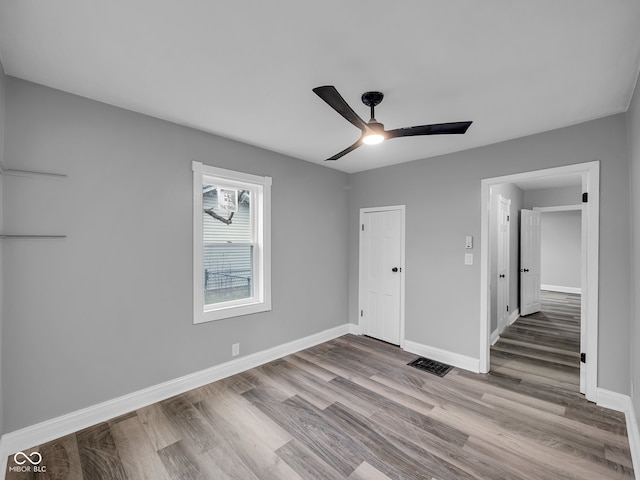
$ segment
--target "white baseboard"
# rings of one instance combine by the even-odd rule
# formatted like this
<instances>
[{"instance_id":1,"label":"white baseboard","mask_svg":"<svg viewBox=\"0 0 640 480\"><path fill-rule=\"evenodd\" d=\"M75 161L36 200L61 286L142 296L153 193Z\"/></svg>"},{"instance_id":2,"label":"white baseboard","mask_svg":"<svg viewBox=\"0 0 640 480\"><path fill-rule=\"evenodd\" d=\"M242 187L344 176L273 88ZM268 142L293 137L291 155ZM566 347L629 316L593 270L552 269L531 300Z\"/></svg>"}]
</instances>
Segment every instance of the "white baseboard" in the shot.
<instances>
[{"instance_id":1,"label":"white baseboard","mask_svg":"<svg viewBox=\"0 0 640 480\"><path fill-rule=\"evenodd\" d=\"M460 354L406 340L404 349L409 352L441 362L476 373L479 373L480 364L479 359L465 356Z\"/></svg>"},{"instance_id":2,"label":"white baseboard","mask_svg":"<svg viewBox=\"0 0 640 480\"><path fill-rule=\"evenodd\" d=\"M491 333L490 344L491 346L495 345L500 338L500 333L498 329L496 329Z\"/></svg>"},{"instance_id":3,"label":"white baseboard","mask_svg":"<svg viewBox=\"0 0 640 480\"><path fill-rule=\"evenodd\" d=\"M275 347L243 357L197 372L147 388L64 415L27 427L3 435L0 441L0 472L6 472L7 457L12 454L55 439L174 396L258 366L349 333L357 333L357 325L348 323Z\"/></svg>"},{"instance_id":4,"label":"white baseboard","mask_svg":"<svg viewBox=\"0 0 640 480\"><path fill-rule=\"evenodd\" d=\"M519 317L520 316L519 309L520 308L517 308L513 311L512 311L506 321L498 322L497 330L498 334L499 335L509 326L513 324Z\"/></svg>"},{"instance_id":5,"label":"white baseboard","mask_svg":"<svg viewBox=\"0 0 640 480\"><path fill-rule=\"evenodd\" d=\"M625 412L626 418L627 429L629 440L630 448L634 470L636 480L640 480L640 432L637 419L633 405L630 405L629 410Z\"/></svg>"},{"instance_id":6,"label":"white baseboard","mask_svg":"<svg viewBox=\"0 0 640 480\"><path fill-rule=\"evenodd\" d=\"M541 290L553 291L563 293L568 293L581 294L581 288L579 287L572 287L552 285L541 285Z\"/></svg>"},{"instance_id":7,"label":"white baseboard","mask_svg":"<svg viewBox=\"0 0 640 480\"><path fill-rule=\"evenodd\" d=\"M603 407L622 412L625 414L627 431L629 442L632 460L634 467L635 479L640 480L640 433L634 407L630 396L598 388L596 392L596 400L598 405Z\"/></svg>"}]
</instances>

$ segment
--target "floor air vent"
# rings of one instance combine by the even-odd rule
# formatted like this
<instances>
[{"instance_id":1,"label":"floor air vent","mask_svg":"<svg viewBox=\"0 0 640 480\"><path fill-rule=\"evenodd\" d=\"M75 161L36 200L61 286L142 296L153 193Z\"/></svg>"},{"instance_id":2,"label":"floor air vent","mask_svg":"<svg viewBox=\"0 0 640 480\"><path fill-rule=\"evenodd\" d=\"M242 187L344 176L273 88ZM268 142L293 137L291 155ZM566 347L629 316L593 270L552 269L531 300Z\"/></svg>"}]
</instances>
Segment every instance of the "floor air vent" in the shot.
<instances>
[{"instance_id":1,"label":"floor air vent","mask_svg":"<svg viewBox=\"0 0 640 480\"><path fill-rule=\"evenodd\" d=\"M431 373L440 377L444 377L453 367L424 357L420 357L415 360L407 364L408 365Z\"/></svg>"}]
</instances>

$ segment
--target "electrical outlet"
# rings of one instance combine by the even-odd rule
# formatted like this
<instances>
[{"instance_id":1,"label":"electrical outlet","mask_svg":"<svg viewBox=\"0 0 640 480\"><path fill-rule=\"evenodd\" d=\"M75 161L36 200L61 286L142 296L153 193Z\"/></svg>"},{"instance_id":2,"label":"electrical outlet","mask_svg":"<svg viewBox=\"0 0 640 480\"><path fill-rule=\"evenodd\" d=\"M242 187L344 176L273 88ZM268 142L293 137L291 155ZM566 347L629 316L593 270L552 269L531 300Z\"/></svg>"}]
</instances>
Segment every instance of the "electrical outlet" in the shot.
<instances>
[{"instance_id":1,"label":"electrical outlet","mask_svg":"<svg viewBox=\"0 0 640 480\"><path fill-rule=\"evenodd\" d=\"M232 356L236 356L239 355L239 351L240 347L239 343L234 343L236 344L232 344Z\"/></svg>"},{"instance_id":2,"label":"electrical outlet","mask_svg":"<svg viewBox=\"0 0 640 480\"><path fill-rule=\"evenodd\" d=\"M464 264L467 265L473 265L473 254L471 253L467 253L464 257Z\"/></svg>"}]
</instances>

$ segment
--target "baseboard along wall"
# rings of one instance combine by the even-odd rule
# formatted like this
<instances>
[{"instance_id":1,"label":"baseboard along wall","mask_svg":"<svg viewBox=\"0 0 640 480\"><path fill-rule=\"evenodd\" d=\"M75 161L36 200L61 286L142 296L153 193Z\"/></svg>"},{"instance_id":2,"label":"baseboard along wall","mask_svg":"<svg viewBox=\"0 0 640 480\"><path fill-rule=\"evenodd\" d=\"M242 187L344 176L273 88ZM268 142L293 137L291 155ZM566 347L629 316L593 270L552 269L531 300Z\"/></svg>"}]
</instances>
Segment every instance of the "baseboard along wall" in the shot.
<instances>
[{"instance_id":1,"label":"baseboard along wall","mask_svg":"<svg viewBox=\"0 0 640 480\"><path fill-rule=\"evenodd\" d=\"M344 335L349 333L357 334L357 325L348 323L275 347L243 357L197 372L147 388L21 429L4 434L0 440L0 472L6 472L7 457L12 454L50 441L141 408L250 369Z\"/></svg>"},{"instance_id":2,"label":"baseboard along wall","mask_svg":"<svg viewBox=\"0 0 640 480\"><path fill-rule=\"evenodd\" d=\"M632 460L634 468L635 479L640 480L640 431L632 400L630 396L598 388L597 391L597 404L603 407L622 412L625 414L627 432Z\"/></svg>"},{"instance_id":3,"label":"baseboard along wall","mask_svg":"<svg viewBox=\"0 0 640 480\"><path fill-rule=\"evenodd\" d=\"M520 316L519 312L519 308L516 308L509 316L506 322L502 322L498 324L497 328L491 333L490 344L491 346L495 345L500 338L500 336L505 329L509 326L513 324Z\"/></svg>"},{"instance_id":4,"label":"baseboard along wall","mask_svg":"<svg viewBox=\"0 0 640 480\"><path fill-rule=\"evenodd\" d=\"M404 350L430 359L470 371L475 373L479 373L480 364L479 359L470 357L460 354L406 340Z\"/></svg>"},{"instance_id":5,"label":"baseboard along wall","mask_svg":"<svg viewBox=\"0 0 640 480\"><path fill-rule=\"evenodd\" d=\"M347 334L359 334L357 324L344 324L261 352L244 357L123 396L65 415L3 435L0 441L0 471L7 472L7 457L12 454L47 442L185 392L239 373L341 336ZM597 395L597 405L625 413L628 434L636 480L640 480L640 432L630 396L598 388ZM478 373L480 364L479 359L406 340L404 350L425 357L476 373ZM513 318L509 323L513 323L518 316L514 311Z\"/></svg>"},{"instance_id":6,"label":"baseboard along wall","mask_svg":"<svg viewBox=\"0 0 640 480\"><path fill-rule=\"evenodd\" d=\"M555 292L566 293L581 294L582 292L581 287L573 287L563 286L551 285L541 284L541 290L553 291Z\"/></svg>"}]
</instances>

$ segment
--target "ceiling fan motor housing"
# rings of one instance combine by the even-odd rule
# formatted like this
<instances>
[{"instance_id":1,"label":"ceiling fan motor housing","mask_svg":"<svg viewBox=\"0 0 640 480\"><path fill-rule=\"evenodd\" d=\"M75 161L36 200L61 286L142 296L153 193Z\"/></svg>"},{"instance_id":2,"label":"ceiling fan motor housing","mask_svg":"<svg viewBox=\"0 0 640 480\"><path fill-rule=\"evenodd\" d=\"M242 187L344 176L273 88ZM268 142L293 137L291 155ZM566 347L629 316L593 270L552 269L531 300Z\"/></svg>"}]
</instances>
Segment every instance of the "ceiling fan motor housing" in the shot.
<instances>
[{"instance_id":1,"label":"ceiling fan motor housing","mask_svg":"<svg viewBox=\"0 0 640 480\"><path fill-rule=\"evenodd\" d=\"M376 91L370 91L364 93L361 98L362 101L366 106L373 107L377 106L382 101L384 96L383 93Z\"/></svg>"}]
</instances>

